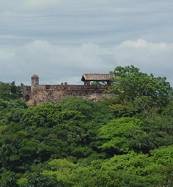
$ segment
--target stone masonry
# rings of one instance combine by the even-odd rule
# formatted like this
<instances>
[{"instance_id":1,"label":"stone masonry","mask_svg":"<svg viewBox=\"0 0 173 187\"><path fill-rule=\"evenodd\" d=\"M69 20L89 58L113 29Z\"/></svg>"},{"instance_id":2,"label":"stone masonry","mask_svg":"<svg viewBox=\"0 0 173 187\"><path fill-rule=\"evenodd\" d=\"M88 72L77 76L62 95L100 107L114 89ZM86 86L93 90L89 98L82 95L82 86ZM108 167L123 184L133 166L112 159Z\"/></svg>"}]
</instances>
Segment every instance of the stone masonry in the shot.
<instances>
[{"instance_id":1,"label":"stone masonry","mask_svg":"<svg viewBox=\"0 0 173 187\"><path fill-rule=\"evenodd\" d=\"M58 85L40 85L39 83L39 79L38 75L33 75L31 78L31 86L27 86L23 85L23 97L28 104L31 105L36 105L40 103L49 102L47 101L53 102L57 102L61 100L66 97L70 97L74 96L77 97L81 97L87 99L96 101L101 99L102 98L106 95L105 92L106 88L111 84L112 80L112 76L109 74L84 74L81 80L85 83L82 85L68 85L67 83L63 83Z\"/></svg>"}]
</instances>

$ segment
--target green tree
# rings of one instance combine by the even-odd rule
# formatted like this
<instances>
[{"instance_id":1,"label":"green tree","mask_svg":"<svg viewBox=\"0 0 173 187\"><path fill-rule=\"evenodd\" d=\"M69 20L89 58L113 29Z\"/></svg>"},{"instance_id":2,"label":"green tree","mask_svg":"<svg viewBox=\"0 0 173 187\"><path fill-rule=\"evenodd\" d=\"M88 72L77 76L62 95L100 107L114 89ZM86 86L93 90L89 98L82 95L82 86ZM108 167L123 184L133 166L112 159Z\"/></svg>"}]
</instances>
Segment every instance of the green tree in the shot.
<instances>
[{"instance_id":1,"label":"green tree","mask_svg":"<svg viewBox=\"0 0 173 187\"><path fill-rule=\"evenodd\" d=\"M99 129L99 133L98 136L100 137L101 143L101 149L105 150L110 155L126 153L130 150L133 150L139 152L148 152L152 147L153 146L149 140L150 140L150 138L145 131L143 131L141 127L143 122L139 119L135 118L118 118L120 119L115 119L110 122Z\"/></svg>"},{"instance_id":2,"label":"green tree","mask_svg":"<svg viewBox=\"0 0 173 187\"><path fill-rule=\"evenodd\" d=\"M9 100L10 99L18 99L22 97L21 87L20 86L16 86L14 81L11 83L6 83L0 82L0 98L3 99Z\"/></svg>"},{"instance_id":3,"label":"green tree","mask_svg":"<svg viewBox=\"0 0 173 187\"><path fill-rule=\"evenodd\" d=\"M173 165L173 155L172 146L164 147L157 149L150 153L150 155L138 153L131 152L127 154L121 155L116 155L111 158L103 160L96 160L92 161L88 164L84 164L80 163L75 164L68 160L53 160L48 163L49 167L43 171L43 175L47 177L54 178L57 182L59 181L66 186L74 186L76 187L81 186L90 187L88 186L111 187L117 186L120 187L147 187L166 186L171 187L172 181L171 182L172 176L170 170Z\"/></svg>"},{"instance_id":4,"label":"green tree","mask_svg":"<svg viewBox=\"0 0 173 187\"><path fill-rule=\"evenodd\" d=\"M117 67L116 67L113 73L114 77L114 81L112 85L111 92L115 94L119 99L120 102L124 104L131 102L135 105L134 106L144 111L147 110L152 107L157 107L159 108L164 106L168 104L170 98L169 97L172 91L172 88L171 88L169 83L167 82L165 77L156 77L152 74L149 75L140 71L139 69L133 66L119 67L121 66Z\"/></svg>"},{"instance_id":5,"label":"green tree","mask_svg":"<svg viewBox=\"0 0 173 187\"><path fill-rule=\"evenodd\" d=\"M8 170L3 170L0 174L0 186L3 187L16 187L16 182L15 184L16 178L15 173Z\"/></svg>"}]
</instances>

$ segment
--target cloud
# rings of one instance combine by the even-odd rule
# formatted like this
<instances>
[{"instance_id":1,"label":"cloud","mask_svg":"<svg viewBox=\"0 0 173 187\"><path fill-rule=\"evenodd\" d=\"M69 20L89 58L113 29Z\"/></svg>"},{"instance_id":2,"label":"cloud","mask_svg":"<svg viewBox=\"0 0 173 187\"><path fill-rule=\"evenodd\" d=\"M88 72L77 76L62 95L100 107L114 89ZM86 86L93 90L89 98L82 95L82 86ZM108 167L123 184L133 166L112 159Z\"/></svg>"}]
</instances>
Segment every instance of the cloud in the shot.
<instances>
[{"instance_id":1,"label":"cloud","mask_svg":"<svg viewBox=\"0 0 173 187\"><path fill-rule=\"evenodd\" d=\"M80 83L80 78L83 73L93 73L95 72L106 73L114 69L118 64L123 66L132 64L137 66L147 73L154 73L157 75L167 76L173 84L173 80L172 69L173 65L172 61L173 57L173 43L169 43L149 42L142 39L137 40L132 40L124 41L117 45L107 47L97 44L91 43L87 43L79 45L64 46L55 44L47 41L37 40L21 46L15 47L0 48L0 80L6 80L10 81L14 80L20 82L29 83L31 75L35 73L40 75L42 83L55 83L65 81L73 83Z\"/></svg>"},{"instance_id":2,"label":"cloud","mask_svg":"<svg viewBox=\"0 0 173 187\"><path fill-rule=\"evenodd\" d=\"M0 35L9 36L14 36L14 39L6 38L0 38L0 44L11 45L25 44L37 40L45 40L51 42L53 41L57 43L70 45L75 44L90 43L94 43L106 45L113 45L117 42L118 43L126 40L140 38L150 41L166 41L164 42L173 41L172 37L173 27L173 19L169 19L173 16L173 1L171 0L164 1L148 0L93 0L77 0L73 1L67 0L18 0L8 1L0 0Z\"/></svg>"},{"instance_id":3,"label":"cloud","mask_svg":"<svg viewBox=\"0 0 173 187\"><path fill-rule=\"evenodd\" d=\"M40 75L42 82L56 83L61 81L80 82L80 77L82 73L89 72L108 72L118 65L128 65L133 64L139 67L144 71L166 76L173 84L173 76L172 71L173 65L172 61L173 57L173 41L172 37L173 29L173 0L163 1L159 0L96 0L37 0L0 0L0 80L5 81L12 81L30 83L30 78L31 74L36 73Z\"/></svg>"},{"instance_id":4,"label":"cloud","mask_svg":"<svg viewBox=\"0 0 173 187\"><path fill-rule=\"evenodd\" d=\"M64 1L62 0L24 0L24 4L26 7L26 8L41 9L47 9L51 7L53 7L59 5Z\"/></svg>"},{"instance_id":5,"label":"cloud","mask_svg":"<svg viewBox=\"0 0 173 187\"><path fill-rule=\"evenodd\" d=\"M47 82L53 82L68 81L72 82L78 78L78 82L80 82L80 77L82 73L86 72L90 72L109 71L108 64L104 64L103 60L105 51L97 45L93 44L85 44L77 46L64 46L56 45L46 41L34 41L25 45L9 48L4 49L0 47L0 56L1 54L0 63L0 80L15 80L18 82L28 82L32 74L35 73L39 74L42 79L42 81Z\"/></svg>"},{"instance_id":6,"label":"cloud","mask_svg":"<svg viewBox=\"0 0 173 187\"><path fill-rule=\"evenodd\" d=\"M122 42L119 46L114 49L115 53L114 54L115 59L117 60L118 64L122 65L126 65L133 64L140 67L141 68L145 71L152 73L152 72L158 75L163 75L168 76L169 80L173 82L173 77L171 71L172 71L173 63L172 61L173 57L173 43L157 42L149 42L145 40L141 39L139 39L135 41L126 41Z\"/></svg>"},{"instance_id":7,"label":"cloud","mask_svg":"<svg viewBox=\"0 0 173 187\"><path fill-rule=\"evenodd\" d=\"M49 9L55 6L57 6L57 7L66 0L15 0L11 1L7 0L6 1L2 0L0 0L0 8L1 12L18 12L22 11L24 12L30 10L30 11L34 10L36 11L44 9Z\"/></svg>"},{"instance_id":8,"label":"cloud","mask_svg":"<svg viewBox=\"0 0 173 187\"><path fill-rule=\"evenodd\" d=\"M167 43L161 42L159 43L149 42L143 39L139 39L136 41L130 41L132 40L125 41L120 44L120 47L125 48L123 47L128 48L144 49L148 49L147 48L151 50L155 49L159 50L158 49L162 50L166 49L171 48L173 47L173 43Z\"/></svg>"}]
</instances>

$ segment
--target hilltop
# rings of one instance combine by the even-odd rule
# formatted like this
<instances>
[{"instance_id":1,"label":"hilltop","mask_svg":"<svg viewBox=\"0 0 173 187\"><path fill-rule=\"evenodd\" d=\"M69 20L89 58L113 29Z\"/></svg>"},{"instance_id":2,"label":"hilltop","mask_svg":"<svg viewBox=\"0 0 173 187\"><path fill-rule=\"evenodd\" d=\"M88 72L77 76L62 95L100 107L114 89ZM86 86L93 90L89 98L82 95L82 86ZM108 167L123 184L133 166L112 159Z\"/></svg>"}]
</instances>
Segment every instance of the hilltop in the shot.
<instances>
[{"instance_id":1,"label":"hilltop","mask_svg":"<svg viewBox=\"0 0 173 187\"><path fill-rule=\"evenodd\" d=\"M165 77L155 77L154 75L144 73L134 66L128 66L126 67L117 67L111 72L115 80L106 90L112 97L103 99L96 102L77 97L68 97L58 102L48 102L40 104L36 106L28 107L22 97L21 87L13 84L0 83L0 187L68 187L72 186L77 187L117 187L159 187L173 187L173 100L172 89Z\"/></svg>"}]
</instances>

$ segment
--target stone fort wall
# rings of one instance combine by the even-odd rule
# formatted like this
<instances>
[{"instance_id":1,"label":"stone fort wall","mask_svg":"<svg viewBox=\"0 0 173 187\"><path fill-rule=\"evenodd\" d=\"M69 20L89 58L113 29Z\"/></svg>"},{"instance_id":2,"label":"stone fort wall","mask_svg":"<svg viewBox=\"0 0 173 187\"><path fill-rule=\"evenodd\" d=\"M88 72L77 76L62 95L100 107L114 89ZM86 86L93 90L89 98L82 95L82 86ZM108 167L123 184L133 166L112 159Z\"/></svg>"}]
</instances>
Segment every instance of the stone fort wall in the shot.
<instances>
[{"instance_id":1,"label":"stone fort wall","mask_svg":"<svg viewBox=\"0 0 173 187\"><path fill-rule=\"evenodd\" d=\"M97 86L73 85L39 85L37 86L32 86L30 87L28 86L24 88L24 97L27 102L32 105L35 105L41 103L50 101L53 102L57 102L61 100L66 97L72 97L72 96L85 98L87 99L96 101L101 99L105 94L105 91L106 87L104 86Z\"/></svg>"},{"instance_id":2,"label":"stone fort wall","mask_svg":"<svg viewBox=\"0 0 173 187\"><path fill-rule=\"evenodd\" d=\"M66 97L70 97L74 96L76 97L80 97L91 100L95 101L99 100L105 96L105 91L108 85L90 85L86 84L82 85L67 85L67 83L59 85L40 85L38 76L34 75L36 76L32 76L31 80L32 80L31 86L24 86L23 84L23 95L24 99L28 102L29 105L36 105L40 103L49 102L47 101L53 102L57 102L65 98Z\"/></svg>"}]
</instances>

